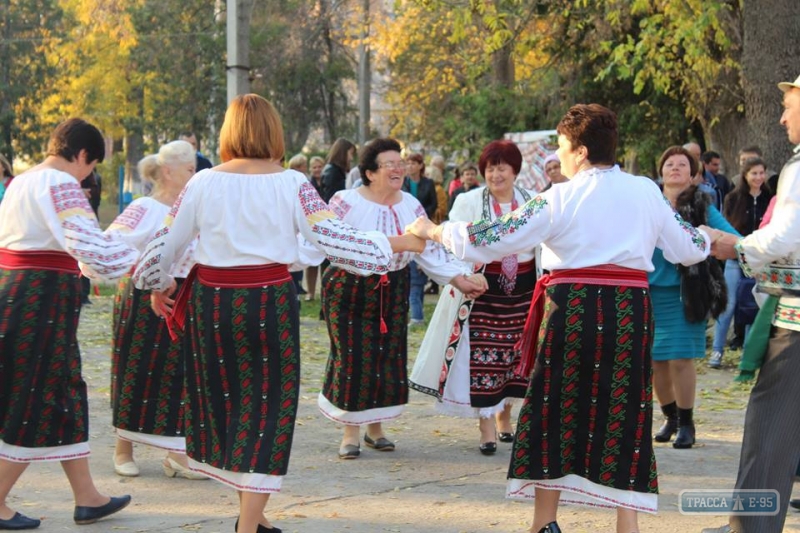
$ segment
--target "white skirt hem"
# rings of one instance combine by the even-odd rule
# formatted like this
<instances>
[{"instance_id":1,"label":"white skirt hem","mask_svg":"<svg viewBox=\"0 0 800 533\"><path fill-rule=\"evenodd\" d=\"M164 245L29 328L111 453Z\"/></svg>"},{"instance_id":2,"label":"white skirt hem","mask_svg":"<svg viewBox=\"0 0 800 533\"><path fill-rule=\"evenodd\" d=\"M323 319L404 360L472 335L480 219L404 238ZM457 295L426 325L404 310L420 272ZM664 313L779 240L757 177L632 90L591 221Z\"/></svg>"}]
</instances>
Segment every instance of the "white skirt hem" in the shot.
<instances>
[{"instance_id":1,"label":"white skirt hem","mask_svg":"<svg viewBox=\"0 0 800 533\"><path fill-rule=\"evenodd\" d=\"M141 444L163 449L170 452L185 454L185 437L173 437L154 435L139 433L128 430L116 429L117 436L124 440L139 444Z\"/></svg>"},{"instance_id":2,"label":"white skirt hem","mask_svg":"<svg viewBox=\"0 0 800 533\"><path fill-rule=\"evenodd\" d=\"M90 453L88 442L59 446L35 448L16 446L0 440L0 458L11 462L22 463L73 460L88 457Z\"/></svg>"},{"instance_id":3,"label":"white skirt hem","mask_svg":"<svg viewBox=\"0 0 800 533\"><path fill-rule=\"evenodd\" d=\"M347 425L361 425L389 421L398 418L402 413L404 409L403 405L378 408L354 412L346 411L335 406L321 393L318 395L318 406L321 413L327 418L333 421Z\"/></svg>"},{"instance_id":4,"label":"white skirt hem","mask_svg":"<svg viewBox=\"0 0 800 533\"><path fill-rule=\"evenodd\" d=\"M561 491L559 503L580 505L589 507L615 509L619 507L647 513L656 514L658 509L657 494L644 493L607 487L594 483L577 475L570 474L561 478L549 480L526 480L510 478L507 483L506 497L510 499L518 499L531 500L535 499L535 488Z\"/></svg>"},{"instance_id":5,"label":"white skirt hem","mask_svg":"<svg viewBox=\"0 0 800 533\"><path fill-rule=\"evenodd\" d=\"M242 473L223 470L204 463L199 462L191 458L188 458L188 465L191 470L205 475L210 478L229 486L240 491L258 493L275 493L280 491L282 483L283 476L278 476L256 473Z\"/></svg>"}]
</instances>

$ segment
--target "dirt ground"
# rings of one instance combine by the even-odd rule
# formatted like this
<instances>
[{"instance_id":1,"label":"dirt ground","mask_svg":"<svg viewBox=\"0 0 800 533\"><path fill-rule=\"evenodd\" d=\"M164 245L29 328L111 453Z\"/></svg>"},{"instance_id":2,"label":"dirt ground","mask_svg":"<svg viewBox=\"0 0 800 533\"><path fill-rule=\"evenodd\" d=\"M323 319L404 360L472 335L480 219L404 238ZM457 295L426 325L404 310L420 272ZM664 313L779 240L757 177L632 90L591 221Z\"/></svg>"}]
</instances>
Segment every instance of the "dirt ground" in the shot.
<instances>
[{"instance_id":1,"label":"dirt ground","mask_svg":"<svg viewBox=\"0 0 800 533\"><path fill-rule=\"evenodd\" d=\"M500 443L497 455L487 457L479 454L477 422L436 415L430 398L413 391L404 416L387 426L388 436L398 444L394 454L364 449L358 461L340 461L336 455L342 428L321 416L316 405L327 353L327 335L322 321L304 317L302 324L302 395L290 468L281 493L272 497L267 512L274 524L288 533L371 533L375 532L434 533L523 532L530 526L533 504L503 498L511 445ZM108 398L109 390L111 296L101 296L83 311L79 336L83 354L83 370L90 392L92 471L100 489L114 495L129 493L134 497L131 506L114 517L89 526L76 526L71 519L73 504L65 477L57 463L31 465L15 487L8 504L26 514L44 519L40 531L82 531L87 533L111 531L231 533L237 513L237 494L217 482L165 478L161 468L162 451L137 446L135 454L143 475L136 478L120 478L113 473L112 458L114 442ZM727 522L723 516L683 516L677 509L678 493L685 489L729 489L733 486L738 462L745 405L749 387L733 384L733 362L720 371L700 370L696 414L699 442L692 450L675 450L669 445L656 445L660 485L659 514L640 516L641 532L695 532ZM560 509L558 521L565 533L614 532L614 512L567 506ZM790 510L785 531L800 531L800 514ZM410 360L415 356L424 331L412 330ZM800 497L800 487L796 483L795 497Z\"/></svg>"}]
</instances>

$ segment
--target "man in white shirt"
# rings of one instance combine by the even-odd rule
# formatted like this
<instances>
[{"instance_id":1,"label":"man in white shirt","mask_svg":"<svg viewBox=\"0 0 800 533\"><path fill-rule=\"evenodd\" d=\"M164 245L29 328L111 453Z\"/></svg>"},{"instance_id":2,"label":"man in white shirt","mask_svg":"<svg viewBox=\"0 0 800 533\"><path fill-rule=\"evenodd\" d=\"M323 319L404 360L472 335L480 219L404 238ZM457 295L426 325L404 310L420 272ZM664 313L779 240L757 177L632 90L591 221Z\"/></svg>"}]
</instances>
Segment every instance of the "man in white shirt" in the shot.
<instances>
[{"instance_id":1,"label":"man in white shirt","mask_svg":"<svg viewBox=\"0 0 800 533\"><path fill-rule=\"evenodd\" d=\"M800 388L797 383L800 372L800 240L800 129L800 76L793 83L785 82L778 85L784 93L784 110L780 122L786 129L789 141L797 146L792 157L783 168L772 220L769 225L739 240L731 234L712 233L712 242L716 241L713 252L719 258L738 258L746 275L756 277L759 289L779 297L772 321L768 344L757 382L752 391L747 410L739 468L735 489L743 491L774 489L779 493L778 513L772 516L751 516L731 515L729 524L720 528L704 529L702 533L769 533L782 531L800 452Z\"/></svg>"}]
</instances>

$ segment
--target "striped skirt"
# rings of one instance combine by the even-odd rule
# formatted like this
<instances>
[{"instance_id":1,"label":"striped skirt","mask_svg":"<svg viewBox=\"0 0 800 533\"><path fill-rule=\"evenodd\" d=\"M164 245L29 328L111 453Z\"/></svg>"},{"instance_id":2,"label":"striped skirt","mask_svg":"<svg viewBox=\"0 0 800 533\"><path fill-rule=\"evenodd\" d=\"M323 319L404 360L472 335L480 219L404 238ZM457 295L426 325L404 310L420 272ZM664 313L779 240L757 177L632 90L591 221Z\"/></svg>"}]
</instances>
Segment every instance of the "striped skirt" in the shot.
<instances>
[{"instance_id":1,"label":"striped skirt","mask_svg":"<svg viewBox=\"0 0 800 533\"><path fill-rule=\"evenodd\" d=\"M323 304L331 345L324 383L319 399L319 406L324 415L337 422L353 425L377 422L398 417L408 400L409 390L407 372L407 331L409 287L409 268L392 272L386 276L388 284L380 285L381 276L361 277L330 266L323 275ZM381 332L382 318L386 333Z\"/></svg>"},{"instance_id":2,"label":"striped skirt","mask_svg":"<svg viewBox=\"0 0 800 533\"><path fill-rule=\"evenodd\" d=\"M81 374L81 358L76 337L81 299L80 283L77 275L47 270L2 270L0 274L0 300L3 304L0 314L0 458L18 462L74 459L89 456L87 388Z\"/></svg>"},{"instance_id":3,"label":"striped skirt","mask_svg":"<svg viewBox=\"0 0 800 533\"><path fill-rule=\"evenodd\" d=\"M561 502L608 508L622 507L640 511L657 512L657 476L651 438L652 421L651 348L653 325L652 309L648 289L565 283L547 287L544 317L539 333L535 365L519 418L509 471L508 497L532 500L536 488L561 490Z\"/></svg>"},{"instance_id":4,"label":"striped skirt","mask_svg":"<svg viewBox=\"0 0 800 533\"><path fill-rule=\"evenodd\" d=\"M120 282L114 305L113 324L114 335L111 374L111 395L112 423L120 437L135 442L146 444L181 453L185 452L185 441L183 431L183 414L185 401L184 380L184 358L182 338L177 341L171 341L165 320L155 315L150 306L150 292L137 289L133 286L129 276L125 276ZM178 279L179 286L184 281Z\"/></svg>"},{"instance_id":5,"label":"striped skirt","mask_svg":"<svg viewBox=\"0 0 800 533\"><path fill-rule=\"evenodd\" d=\"M470 403L475 408L495 407L506 398L524 398L528 383L527 376L520 376L513 372L519 361L519 351L514 348L521 335L529 310L536 280L534 260L520 264L515 286L511 294L505 294L500 285L501 274L499 262L488 265L484 273L490 287L481 297L475 300L469 317Z\"/></svg>"},{"instance_id":6,"label":"striped skirt","mask_svg":"<svg viewBox=\"0 0 800 533\"><path fill-rule=\"evenodd\" d=\"M186 382L188 403L185 418L186 450L191 468L238 490L249 492L278 492L288 467L298 403L300 370L299 311L294 284L291 280L277 284L251 288L217 288L204 285L198 279L192 286L188 304L185 345L186 353Z\"/></svg>"}]
</instances>

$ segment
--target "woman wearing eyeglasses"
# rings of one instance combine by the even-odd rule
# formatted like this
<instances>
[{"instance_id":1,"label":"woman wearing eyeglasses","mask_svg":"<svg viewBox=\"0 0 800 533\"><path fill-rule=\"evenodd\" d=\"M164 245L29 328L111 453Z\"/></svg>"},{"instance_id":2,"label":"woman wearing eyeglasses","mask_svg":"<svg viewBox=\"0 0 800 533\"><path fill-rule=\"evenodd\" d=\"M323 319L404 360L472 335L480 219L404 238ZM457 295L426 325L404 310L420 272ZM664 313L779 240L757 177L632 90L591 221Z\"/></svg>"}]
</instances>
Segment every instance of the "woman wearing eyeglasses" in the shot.
<instances>
[{"instance_id":1,"label":"woman wearing eyeglasses","mask_svg":"<svg viewBox=\"0 0 800 533\"><path fill-rule=\"evenodd\" d=\"M466 277L471 271L468 265L455 260L438 245L430 245L420 254L404 252L392 255L388 274L358 277L332 263L323 275L322 302L331 342L331 347L324 384L318 401L321 412L331 420L346 425L338 456L343 459L354 459L360 455L360 425L367 425L364 441L367 446L382 451L393 451L396 445L387 439L382 428L382 422L397 418L408 400L407 359L407 319L409 295L409 263L413 260L438 283L452 285L469 297L481 295L484 287L480 279ZM399 143L392 139L378 138L367 144L359 156L359 167L363 183L359 188L340 191L329 202L330 207L341 220L362 230L379 231L390 237L403 234L405 226L421 216L426 216L424 208L414 196L402 191L405 169Z\"/></svg>"}]
</instances>

